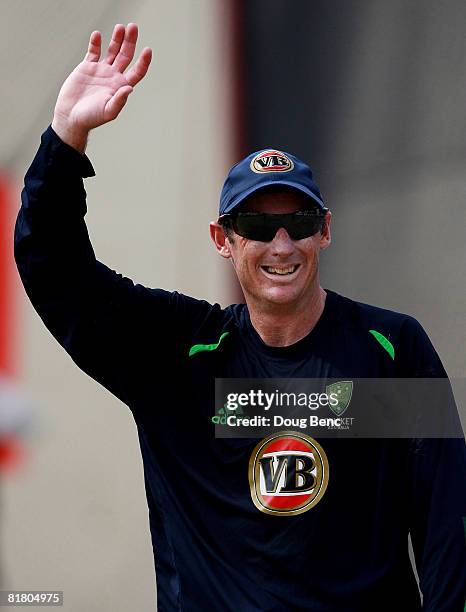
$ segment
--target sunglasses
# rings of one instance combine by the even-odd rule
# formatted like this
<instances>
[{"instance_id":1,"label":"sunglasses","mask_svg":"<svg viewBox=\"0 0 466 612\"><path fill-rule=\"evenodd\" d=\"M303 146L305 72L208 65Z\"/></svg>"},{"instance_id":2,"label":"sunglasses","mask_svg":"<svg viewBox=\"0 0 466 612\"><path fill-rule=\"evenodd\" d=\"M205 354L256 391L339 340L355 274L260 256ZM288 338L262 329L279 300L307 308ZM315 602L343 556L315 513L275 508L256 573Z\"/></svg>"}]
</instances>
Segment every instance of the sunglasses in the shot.
<instances>
[{"instance_id":1,"label":"sunglasses","mask_svg":"<svg viewBox=\"0 0 466 612\"><path fill-rule=\"evenodd\" d=\"M292 240L300 240L311 236L322 230L326 212L329 210L325 208L321 210L300 210L292 213L282 214L277 214L250 212L239 212L222 215L219 219L219 223L226 228L230 227L239 235L247 239L259 241L268 242L273 240L279 228L283 227L287 232Z\"/></svg>"}]
</instances>

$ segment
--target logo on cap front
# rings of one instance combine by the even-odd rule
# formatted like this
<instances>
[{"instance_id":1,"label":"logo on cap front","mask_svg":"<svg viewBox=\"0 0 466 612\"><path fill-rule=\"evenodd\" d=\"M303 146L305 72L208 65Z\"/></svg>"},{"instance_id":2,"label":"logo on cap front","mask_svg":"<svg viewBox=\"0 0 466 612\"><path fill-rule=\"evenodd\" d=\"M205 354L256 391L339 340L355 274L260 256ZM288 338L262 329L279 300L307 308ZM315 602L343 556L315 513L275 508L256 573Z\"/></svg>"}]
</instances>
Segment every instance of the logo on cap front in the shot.
<instances>
[{"instance_id":1,"label":"logo on cap front","mask_svg":"<svg viewBox=\"0 0 466 612\"><path fill-rule=\"evenodd\" d=\"M249 463L249 481L251 497L256 508L267 514L290 516L305 512L317 504L325 493L329 477L329 469L327 457L323 449L313 438L301 433L290 431L275 433L263 439L253 450Z\"/></svg>"},{"instance_id":2,"label":"logo on cap front","mask_svg":"<svg viewBox=\"0 0 466 612\"><path fill-rule=\"evenodd\" d=\"M287 155L280 151L274 150L267 150L259 153L251 160L250 166L251 170L257 173L280 172L286 172L291 171L294 167L294 163Z\"/></svg>"}]
</instances>

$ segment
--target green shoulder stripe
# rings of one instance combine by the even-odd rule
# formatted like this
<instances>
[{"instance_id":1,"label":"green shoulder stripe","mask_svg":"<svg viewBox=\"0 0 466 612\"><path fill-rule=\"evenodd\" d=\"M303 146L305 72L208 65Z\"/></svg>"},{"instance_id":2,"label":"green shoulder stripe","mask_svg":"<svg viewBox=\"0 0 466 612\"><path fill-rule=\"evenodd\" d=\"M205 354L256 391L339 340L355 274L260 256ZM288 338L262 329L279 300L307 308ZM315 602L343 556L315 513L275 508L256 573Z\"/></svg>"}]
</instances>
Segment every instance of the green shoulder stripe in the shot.
<instances>
[{"instance_id":1,"label":"green shoulder stripe","mask_svg":"<svg viewBox=\"0 0 466 612\"><path fill-rule=\"evenodd\" d=\"M221 342L230 332L226 331L226 332L222 333L217 343L209 344L196 344L191 347L189 351L189 357L190 357L199 352L204 351L211 351L217 349Z\"/></svg>"},{"instance_id":2,"label":"green shoulder stripe","mask_svg":"<svg viewBox=\"0 0 466 612\"><path fill-rule=\"evenodd\" d=\"M384 335L379 332L375 330L371 329L369 331L380 344L388 353L393 361L395 358L395 350L393 345Z\"/></svg>"}]
</instances>

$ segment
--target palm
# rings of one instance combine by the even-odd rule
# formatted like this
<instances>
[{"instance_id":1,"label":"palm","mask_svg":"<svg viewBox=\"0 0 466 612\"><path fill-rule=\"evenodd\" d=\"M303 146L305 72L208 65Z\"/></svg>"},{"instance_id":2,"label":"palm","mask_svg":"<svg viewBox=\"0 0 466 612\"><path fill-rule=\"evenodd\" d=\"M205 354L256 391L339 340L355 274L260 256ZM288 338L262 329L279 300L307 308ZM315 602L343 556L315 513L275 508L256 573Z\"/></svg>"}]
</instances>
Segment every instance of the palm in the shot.
<instances>
[{"instance_id":1,"label":"palm","mask_svg":"<svg viewBox=\"0 0 466 612\"><path fill-rule=\"evenodd\" d=\"M106 56L101 61L101 32L92 32L86 57L73 71L65 81L60 91L55 108L55 116L81 130L88 131L117 117L133 88L145 75L151 60L151 50L145 47L133 67L126 74L122 74L133 59L138 33L136 24L129 24L126 28L122 25L115 26L110 44Z\"/></svg>"},{"instance_id":2,"label":"palm","mask_svg":"<svg viewBox=\"0 0 466 612\"><path fill-rule=\"evenodd\" d=\"M85 60L78 65L66 80L62 87L57 101L56 112L67 116L74 124L78 124L89 130L110 120L106 115L106 105L120 88L128 85L125 76L108 64L101 62L91 62Z\"/></svg>"}]
</instances>

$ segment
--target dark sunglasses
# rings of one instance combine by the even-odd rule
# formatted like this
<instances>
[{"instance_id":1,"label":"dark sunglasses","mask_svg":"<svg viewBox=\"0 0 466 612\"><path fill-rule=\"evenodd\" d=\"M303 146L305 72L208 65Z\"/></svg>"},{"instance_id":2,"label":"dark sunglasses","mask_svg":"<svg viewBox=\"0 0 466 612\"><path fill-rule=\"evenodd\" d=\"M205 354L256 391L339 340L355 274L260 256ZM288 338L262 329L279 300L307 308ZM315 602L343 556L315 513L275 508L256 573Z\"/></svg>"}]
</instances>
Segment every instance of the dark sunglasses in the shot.
<instances>
[{"instance_id":1,"label":"dark sunglasses","mask_svg":"<svg viewBox=\"0 0 466 612\"><path fill-rule=\"evenodd\" d=\"M322 229L326 213L329 209L325 208L321 210L300 210L292 213L282 214L277 214L250 212L238 212L222 215L219 219L219 223L224 227L231 227L238 235L251 240L268 242L273 240L279 228L283 227L287 232L292 240L298 240L312 236Z\"/></svg>"}]
</instances>

